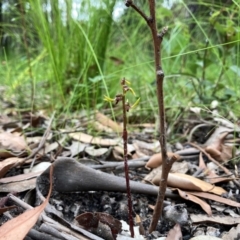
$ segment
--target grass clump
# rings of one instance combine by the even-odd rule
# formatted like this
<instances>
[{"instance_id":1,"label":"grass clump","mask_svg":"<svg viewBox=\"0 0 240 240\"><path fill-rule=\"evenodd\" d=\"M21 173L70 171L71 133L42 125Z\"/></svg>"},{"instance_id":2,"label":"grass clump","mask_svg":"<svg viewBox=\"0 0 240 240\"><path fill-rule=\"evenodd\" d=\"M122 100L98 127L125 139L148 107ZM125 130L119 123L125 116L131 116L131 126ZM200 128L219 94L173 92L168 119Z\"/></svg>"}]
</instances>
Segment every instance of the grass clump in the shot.
<instances>
[{"instance_id":1,"label":"grass clump","mask_svg":"<svg viewBox=\"0 0 240 240\"><path fill-rule=\"evenodd\" d=\"M98 4L94 4L90 1L79 1L77 5L72 1L58 1L32 0L28 1L22 0L23 11L19 11L18 5L8 5L3 13L3 20L1 24L2 33L7 44L3 45L1 57L0 76L3 84L9 87L9 96L19 94L19 107L30 108L33 104L24 100L20 93L28 91L27 95L31 96L32 84L36 90L34 100L38 109L42 105L50 109L57 109L64 113L82 109L100 108L107 106L102 101L104 95L116 95L119 76L126 76L133 84L137 82L135 89L140 93L142 101L134 113L140 116L143 121L156 121L157 103L155 96L155 77L153 73L151 50L151 45L148 37L149 31L143 19L139 19L132 11L127 11L122 2L111 0L105 0ZM235 0L231 3L200 1L193 3L175 2L172 6L165 3L156 2L156 7L158 27L167 21L169 29L167 35L168 41L163 40L162 47L162 65L166 72L165 81L165 88L166 92L165 101L169 116L176 116L177 108L185 106L204 106L209 107L212 101L218 100L222 116L230 111L238 115L238 109L234 103L239 99L238 81L240 68L239 63L239 5ZM26 36L32 69L33 78L29 76L28 70L29 66L23 40L24 31ZM148 9L147 2L139 0L138 4L144 11ZM115 11L122 9L123 14L116 17ZM26 24L22 26L22 18ZM141 31L142 37L138 37Z\"/></svg>"}]
</instances>

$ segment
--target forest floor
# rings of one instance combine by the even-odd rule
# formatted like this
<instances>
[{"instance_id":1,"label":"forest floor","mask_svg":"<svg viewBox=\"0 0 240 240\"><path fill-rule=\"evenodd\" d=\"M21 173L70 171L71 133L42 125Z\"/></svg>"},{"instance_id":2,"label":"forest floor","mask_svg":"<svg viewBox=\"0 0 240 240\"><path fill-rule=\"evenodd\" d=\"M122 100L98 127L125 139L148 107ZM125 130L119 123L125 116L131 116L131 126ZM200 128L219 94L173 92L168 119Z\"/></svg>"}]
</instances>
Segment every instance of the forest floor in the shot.
<instances>
[{"instance_id":1,"label":"forest floor","mask_svg":"<svg viewBox=\"0 0 240 240\"><path fill-rule=\"evenodd\" d=\"M128 219L127 196L125 192L125 177L123 157L123 143L121 137L121 119L117 119L119 123L110 120L110 114L97 112L93 112L91 116L81 113L72 116L68 119L63 115L56 118L52 116L46 116L42 113L18 112L11 108L8 103L3 102L4 109L0 117L0 212L0 239L9 235L17 239L35 239L130 239L128 229ZM240 239L240 209L239 176L240 166L239 155L240 129L239 125L210 112L203 112L196 108L192 108L185 112L168 130L168 136L174 133L174 141L168 142L168 154L176 153L179 157L178 161L174 163L169 177L162 219L153 233L148 233L158 190L159 177L161 173L161 164L160 145L158 139L157 123L135 123L130 121L128 125L128 158L132 191L132 199L135 224L135 239L165 239L169 240L190 239ZM53 182L51 196L47 197L51 180ZM53 173L48 169L53 165Z\"/></svg>"}]
</instances>

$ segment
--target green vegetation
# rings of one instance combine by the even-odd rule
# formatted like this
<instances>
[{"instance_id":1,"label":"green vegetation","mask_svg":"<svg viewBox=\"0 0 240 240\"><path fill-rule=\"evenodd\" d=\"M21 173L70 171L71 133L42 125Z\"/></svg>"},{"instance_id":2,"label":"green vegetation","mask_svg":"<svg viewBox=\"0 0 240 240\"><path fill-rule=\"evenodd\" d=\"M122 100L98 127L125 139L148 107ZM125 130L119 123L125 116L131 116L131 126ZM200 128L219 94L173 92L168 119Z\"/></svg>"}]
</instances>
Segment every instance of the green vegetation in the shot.
<instances>
[{"instance_id":1,"label":"green vegetation","mask_svg":"<svg viewBox=\"0 0 240 240\"><path fill-rule=\"evenodd\" d=\"M5 99L14 99L17 107L27 109L41 109L45 108L50 111L56 109L63 112L98 109L109 106L103 101L104 95L111 96L117 93L119 80L124 77L131 82L136 92L141 98L139 106L134 112L142 122L154 120L157 107L154 78L153 61L153 51L149 31L143 19L139 18L135 12L124 10L124 14L113 21L114 7L124 8L123 1L113 0L103 0L97 7L92 1L70 0L61 1L55 0L20 0L16 1L3 1L0 28L1 41L6 43L1 50L1 58L0 73L1 85L7 86ZM240 92L239 84L240 70L240 6L238 2L217 1L199 0L193 5L188 1L178 1L170 9L164 8L158 2L157 16L160 29L167 25L169 30L165 37L162 45L163 67L165 74L165 99L168 118L174 120L181 114L183 109L190 106L199 106L208 108L213 100L218 100L221 114L232 112L239 116L238 107L235 103L239 100ZM142 9L147 8L145 1L139 1Z\"/></svg>"}]
</instances>

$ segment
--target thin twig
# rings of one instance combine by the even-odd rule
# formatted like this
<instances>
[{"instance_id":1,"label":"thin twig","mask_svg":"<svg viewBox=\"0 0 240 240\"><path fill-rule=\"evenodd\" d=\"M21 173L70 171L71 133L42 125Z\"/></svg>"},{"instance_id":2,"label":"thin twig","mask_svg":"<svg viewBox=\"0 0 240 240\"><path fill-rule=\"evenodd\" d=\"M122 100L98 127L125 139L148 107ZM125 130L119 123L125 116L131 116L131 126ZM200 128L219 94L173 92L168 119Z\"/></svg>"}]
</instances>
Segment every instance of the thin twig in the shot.
<instances>
[{"instance_id":1,"label":"thin twig","mask_svg":"<svg viewBox=\"0 0 240 240\"><path fill-rule=\"evenodd\" d=\"M125 6L126 5L127 7L131 7L143 17L147 23L149 22L149 18L147 16L139 7L134 4L132 0L126 0Z\"/></svg>"},{"instance_id":2,"label":"thin twig","mask_svg":"<svg viewBox=\"0 0 240 240\"><path fill-rule=\"evenodd\" d=\"M150 17L148 19L146 16L132 1L128 0L126 3L126 6L131 7L139 13L146 21L151 31L154 48L155 70L157 87L158 110L160 122L160 134L159 141L161 146L161 150L163 162L162 169L162 174L160 182L158 195L157 200L155 207L151 224L149 230L150 233L155 230L159 219L162 215L163 203L167 186L167 181L168 175L172 165L176 159L175 155L170 159L168 158L167 153L166 140L165 117L164 99L163 88L164 73L162 68L161 59L161 45L163 38L166 33L168 28L164 27L160 33L158 33L157 29L155 9L155 0L148 0Z\"/></svg>"},{"instance_id":3,"label":"thin twig","mask_svg":"<svg viewBox=\"0 0 240 240\"><path fill-rule=\"evenodd\" d=\"M48 137L51 131L51 128L55 113L53 113L50 120L47 128L42 138L40 143L39 144L38 148L33 151L32 154L25 159L25 161L28 159L32 158L34 156L43 148ZM30 172L33 166L34 166L35 160L35 158L32 162L30 168Z\"/></svg>"},{"instance_id":4,"label":"thin twig","mask_svg":"<svg viewBox=\"0 0 240 240\"><path fill-rule=\"evenodd\" d=\"M51 126L55 115L55 111L52 115L47 128L45 131L40 143L39 142L39 146L27 157L20 162L16 163L13 167L15 167L26 162L28 160L35 156L44 146L45 143L51 131ZM31 164L30 168L31 170L35 162L35 159L34 159Z\"/></svg>"}]
</instances>

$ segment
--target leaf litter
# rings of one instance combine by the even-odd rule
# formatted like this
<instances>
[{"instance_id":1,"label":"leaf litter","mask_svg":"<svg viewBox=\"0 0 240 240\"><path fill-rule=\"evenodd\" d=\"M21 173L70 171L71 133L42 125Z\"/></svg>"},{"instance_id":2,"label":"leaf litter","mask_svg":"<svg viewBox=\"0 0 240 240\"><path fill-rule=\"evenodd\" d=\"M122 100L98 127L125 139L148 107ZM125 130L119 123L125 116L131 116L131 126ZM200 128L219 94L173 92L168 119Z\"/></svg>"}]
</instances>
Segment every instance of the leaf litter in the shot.
<instances>
[{"instance_id":1,"label":"leaf litter","mask_svg":"<svg viewBox=\"0 0 240 240\"><path fill-rule=\"evenodd\" d=\"M52 127L52 121L59 120L36 114L26 114L19 120L2 115L0 139L0 192L4 205L0 206L1 216L0 221L1 225L0 230L1 234L17 234L21 228L20 240L27 236L33 240L36 233L49 234L50 221L55 229L62 229L65 234L72 234L83 239L123 239L124 233L118 221L123 220L127 221L126 196L117 184L109 185L112 174L120 177L124 176L123 168L120 164L122 159L121 125L102 113L96 112L87 124L91 124L99 132L92 134L78 120L79 116L66 123L65 128ZM161 154L158 153L159 149L158 137L155 131L155 125L151 123L139 124L132 124L133 131L129 135L129 163L131 171L131 180L142 184L137 193L133 193L134 213L138 218L139 231L143 234L141 239L156 239L163 237L170 240L177 239L194 239L203 227L202 235L207 235L214 232L216 238L229 239L226 237L240 234L239 225L238 209L240 205L239 184L239 173L240 165L238 161L234 161L239 155L239 127L224 119L212 117L211 122L197 125L191 123L192 111L188 121L179 122L176 128L176 136L186 136L186 132L190 133L189 142L177 143L168 146L168 156L176 155L178 160L173 165L168 181L164 218L152 234L147 233L152 214L152 206L155 202L157 191L153 186L158 184L161 167ZM77 169L73 167L67 175L67 167L57 168L53 179L54 185L52 195L44 198L47 194L50 178L38 183L50 164L62 160L70 163L72 159L90 167L110 175L105 175L102 184L98 180L94 182L95 177L98 173L81 178ZM84 223L76 225L76 220L80 216L87 216L97 220L94 227L83 227ZM26 198L32 209L23 214L24 207L16 201ZM47 225L48 230L44 229L42 219L36 220L45 212L50 213ZM12 227L10 232L8 226L13 220L17 222L17 227ZM7 198L7 194L16 193L15 200ZM88 190L91 181L98 187ZM74 193L80 181L82 190ZM57 216L63 224L58 225L55 220ZM34 166L43 164L39 170L34 170ZM217 207L230 210L218 212ZM50 236L54 239L55 235L51 232ZM174 216L178 216L178 223ZM60 181L61 185L55 185ZM112 179L117 182L121 180Z\"/></svg>"}]
</instances>

